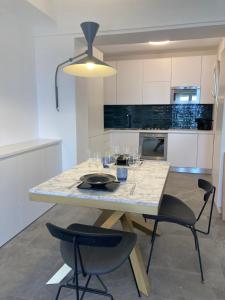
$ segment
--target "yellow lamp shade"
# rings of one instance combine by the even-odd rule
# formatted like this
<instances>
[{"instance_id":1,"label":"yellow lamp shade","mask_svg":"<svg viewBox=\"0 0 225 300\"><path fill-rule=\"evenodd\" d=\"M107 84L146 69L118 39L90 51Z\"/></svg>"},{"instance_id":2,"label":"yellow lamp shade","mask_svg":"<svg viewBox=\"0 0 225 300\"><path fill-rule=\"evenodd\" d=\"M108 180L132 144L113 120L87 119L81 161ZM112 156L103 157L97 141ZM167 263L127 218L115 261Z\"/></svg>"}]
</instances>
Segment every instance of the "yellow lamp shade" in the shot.
<instances>
[{"instance_id":1,"label":"yellow lamp shade","mask_svg":"<svg viewBox=\"0 0 225 300\"><path fill-rule=\"evenodd\" d=\"M106 77L114 75L118 72L113 68L109 65L98 59L94 57L86 57L76 62L66 66L63 69L64 72L74 76L83 77L93 78L96 77Z\"/></svg>"}]
</instances>

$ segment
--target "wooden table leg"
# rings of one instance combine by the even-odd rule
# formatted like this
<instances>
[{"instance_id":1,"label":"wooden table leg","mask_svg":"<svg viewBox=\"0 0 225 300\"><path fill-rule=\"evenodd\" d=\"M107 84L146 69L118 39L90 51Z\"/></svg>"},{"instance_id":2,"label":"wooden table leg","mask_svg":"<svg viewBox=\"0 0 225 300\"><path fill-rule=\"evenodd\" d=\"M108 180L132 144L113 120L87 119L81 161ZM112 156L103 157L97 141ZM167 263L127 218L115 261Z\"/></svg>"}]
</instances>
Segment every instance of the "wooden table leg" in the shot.
<instances>
[{"instance_id":1,"label":"wooden table leg","mask_svg":"<svg viewBox=\"0 0 225 300\"><path fill-rule=\"evenodd\" d=\"M142 217L134 214L129 213L129 218L132 222L134 227L141 231L142 231L147 234L152 234L153 230L154 224L153 222L145 222ZM160 232L157 228L157 230L156 234L159 236L160 236Z\"/></svg>"},{"instance_id":2,"label":"wooden table leg","mask_svg":"<svg viewBox=\"0 0 225 300\"><path fill-rule=\"evenodd\" d=\"M150 282L146 272L146 269L139 249L137 244L131 253L130 257L134 272L140 292L144 294L146 296L148 296L150 292ZM122 226L125 231L133 232L134 230L132 222L127 214L124 214L121 219Z\"/></svg>"},{"instance_id":3,"label":"wooden table leg","mask_svg":"<svg viewBox=\"0 0 225 300\"><path fill-rule=\"evenodd\" d=\"M114 211L108 210L104 210L98 218L94 224L94 226L97 226L106 228L110 228L114 226L120 219L124 214L124 212Z\"/></svg>"}]
</instances>

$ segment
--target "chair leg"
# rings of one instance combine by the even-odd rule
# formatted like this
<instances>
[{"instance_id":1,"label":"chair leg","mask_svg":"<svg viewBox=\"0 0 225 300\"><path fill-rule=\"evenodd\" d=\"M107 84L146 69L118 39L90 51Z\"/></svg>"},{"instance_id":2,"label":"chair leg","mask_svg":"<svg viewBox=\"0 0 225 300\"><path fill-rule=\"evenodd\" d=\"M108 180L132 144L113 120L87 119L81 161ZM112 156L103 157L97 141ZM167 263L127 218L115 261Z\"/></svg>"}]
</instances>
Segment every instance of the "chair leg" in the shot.
<instances>
[{"instance_id":1,"label":"chair leg","mask_svg":"<svg viewBox=\"0 0 225 300\"><path fill-rule=\"evenodd\" d=\"M198 254L199 262L200 269L201 275L201 280L203 284L204 281L203 271L202 264L200 250L198 238L196 230L194 228L194 232L196 240L196 245Z\"/></svg>"},{"instance_id":2,"label":"chair leg","mask_svg":"<svg viewBox=\"0 0 225 300\"><path fill-rule=\"evenodd\" d=\"M194 229L192 227L190 228L194 238L195 244L195 249L197 252L197 244L196 237L194 231Z\"/></svg>"},{"instance_id":3,"label":"chair leg","mask_svg":"<svg viewBox=\"0 0 225 300\"><path fill-rule=\"evenodd\" d=\"M137 291L139 297L141 297L141 296L137 283L133 268L130 257L128 258L132 273L135 283Z\"/></svg>"},{"instance_id":4,"label":"chair leg","mask_svg":"<svg viewBox=\"0 0 225 300\"><path fill-rule=\"evenodd\" d=\"M80 295L79 290L78 286L79 287L78 275L76 272L76 279L75 277L76 284L76 288L77 286L76 291L76 300L80 300Z\"/></svg>"},{"instance_id":5,"label":"chair leg","mask_svg":"<svg viewBox=\"0 0 225 300\"><path fill-rule=\"evenodd\" d=\"M60 286L57 293L55 300L58 300L59 298L59 297L61 290L61 289L65 286L61 285Z\"/></svg>"},{"instance_id":6,"label":"chair leg","mask_svg":"<svg viewBox=\"0 0 225 300\"><path fill-rule=\"evenodd\" d=\"M155 221L154 227L151 240L151 245L149 257L147 267L147 273L148 275L151 259L153 250L154 244L156 233L157 228L158 224L158 221Z\"/></svg>"},{"instance_id":7,"label":"chair leg","mask_svg":"<svg viewBox=\"0 0 225 300\"><path fill-rule=\"evenodd\" d=\"M96 277L102 286L105 292L108 293L108 290L102 279L101 279L99 275L96 274Z\"/></svg>"},{"instance_id":8,"label":"chair leg","mask_svg":"<svg viewBox=\"0 0 225 300\"><path fill-rule=\"evenodd\" d=\"M84 291L82 293L80 300L83 300L84 294L85 296L86 290L85 289L87 289L88 286L91 278L91 275L89 275L86 283L84 288L85 288Z\"/></svg>"},{"instance_id":9,"label":"chair leg","mask_svg":"<svg viewBox=\"0 0 225 300\"><path fill-rule=\"evenodd\" d=\"M114 300L113 296L110 294L109 294L105 285L101 279L100 278L100 282L104 288L104 290L101 290L93 288L88 287L92 275L89 275L87 280L85 286L80 286L75 283L76 280L77 282L76 277L74 280L74 276L68 280L66 284L60 286L57 293L55 300L58 300L59 295L62 288L64 288L76 290L76 300L83 300L84 296L86 293L90 293L102 296L105 297L103 296L110 298L110 300ZM81 297L79 297L79 291L81 291L82 292ZM97 275L96 275L98 280L100 277ZM77 290L78 292L78 297L80 298L77 298Z\"/></svg>"}]
</instances>

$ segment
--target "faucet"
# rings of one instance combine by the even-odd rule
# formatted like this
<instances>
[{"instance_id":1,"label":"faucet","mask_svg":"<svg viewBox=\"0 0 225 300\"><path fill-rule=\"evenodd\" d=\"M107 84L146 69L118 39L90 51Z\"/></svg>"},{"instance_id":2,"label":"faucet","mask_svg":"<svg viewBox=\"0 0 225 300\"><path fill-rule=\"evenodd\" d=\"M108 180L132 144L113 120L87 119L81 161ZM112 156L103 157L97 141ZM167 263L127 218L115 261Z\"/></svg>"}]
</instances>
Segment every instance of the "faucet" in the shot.
<instances>
[{"instance_id":1,"label":"faucet","mask_svg":"<svg viewBox=\"0 0 225 300\"><path fill-rule=\"evenodd\" d=\"M132 118L133 117L129 114L126 115L126 116L128 120L128 128L131 128Z\"/></svg>"}]
</instances>

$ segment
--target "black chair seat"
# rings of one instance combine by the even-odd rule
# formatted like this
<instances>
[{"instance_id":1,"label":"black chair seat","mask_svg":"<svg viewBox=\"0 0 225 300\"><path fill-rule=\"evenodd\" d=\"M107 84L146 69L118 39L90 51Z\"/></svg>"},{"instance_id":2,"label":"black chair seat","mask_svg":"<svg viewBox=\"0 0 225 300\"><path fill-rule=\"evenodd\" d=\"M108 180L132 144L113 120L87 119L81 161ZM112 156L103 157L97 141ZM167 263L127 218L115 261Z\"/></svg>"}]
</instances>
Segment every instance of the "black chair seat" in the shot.
<instances>
[{"instance_id":1,"label":"black chair seat","mask_svg":"<svg viewBox=\"0 0 225 300\"><path fill-rule=\"evenodd\" d=\"M103 234L106 233L117 233L122 235L122 239L118 245L114 247L100 247L80 246L85 272L88 274L102 274L110 272L118 268L127 258L136 244L136 235L133 233L117 231L118 230L111 230L98 227L84 225L82 224L72 224L66 229L72 230ZM67 265L74 269L74 254L73 244L69 243L70 242L61 241L61 253L63 258ZM81 272L81 268L78 264L78 271Z\"/></svg>"},{"instance_id":2,"label":"black chair seat","mask_svg":"<svg viewBox=\"0 0 225 300\"><path fill-rule=\"evenodd\" d=\"M163 197L159 212L158 218L160 222L161 221L166 220L164 221L178 223L184 225L194 225L196 222L196 218L193 212L184 202L177 198L173 196L165 194Z\"/></svg>"},{"instance_id":3,"label":"black chair seat","mask_svg":"<svg viewBox=\"0 0 225 300\"><path fill-rule=\"evenodd\" d=\"M171 195L164 194L160 206L158 215L144 215L144 218L149 219L154 219L163 222L170 222L175 223L186 226L187 225L194 225L196 222L196 218L193 212L184 202L177 198Z\"/></svg>"}]
</instances>

